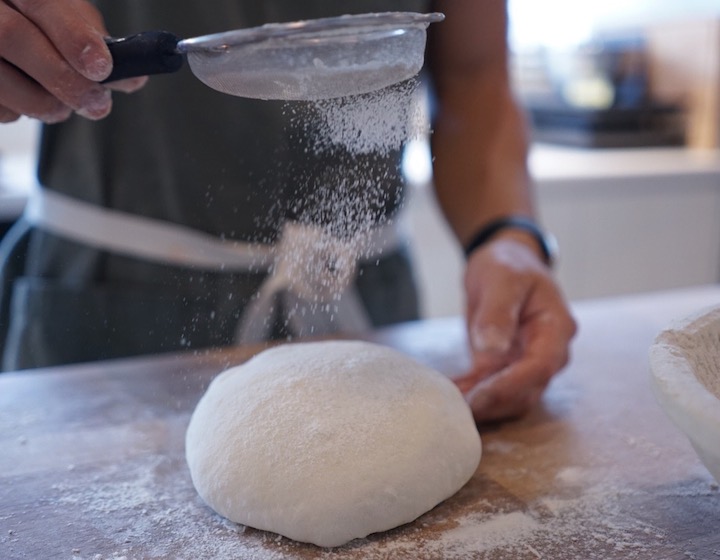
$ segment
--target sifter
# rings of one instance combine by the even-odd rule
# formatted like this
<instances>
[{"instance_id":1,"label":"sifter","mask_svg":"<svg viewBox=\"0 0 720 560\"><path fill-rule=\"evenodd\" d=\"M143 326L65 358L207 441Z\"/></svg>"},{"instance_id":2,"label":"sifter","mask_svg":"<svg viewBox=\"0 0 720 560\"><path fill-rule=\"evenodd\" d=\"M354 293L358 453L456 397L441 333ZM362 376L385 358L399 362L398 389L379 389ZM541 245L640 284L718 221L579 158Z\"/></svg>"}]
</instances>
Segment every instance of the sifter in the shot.
<instances>
[{"instance_id":1,"label":"sifter","mask_svg":"<svg viewBox=\"0 0 720 560\"><path fill-rule=\"evenodd\" d=\"M445 16L440 13L387 12L342 16L284 23L269 23L261 26L184 39L166 31L149 31L122 38L108 38L107 43L113 58L113 72L104 82L145 75L174 72L182 68L185 57L195 76L208 86L224 93L248 98L290 100L317 100L367 93L405 80L417 74L423 65L427 28L430 23L442 21Z\"/></svg>"}]
</instances>

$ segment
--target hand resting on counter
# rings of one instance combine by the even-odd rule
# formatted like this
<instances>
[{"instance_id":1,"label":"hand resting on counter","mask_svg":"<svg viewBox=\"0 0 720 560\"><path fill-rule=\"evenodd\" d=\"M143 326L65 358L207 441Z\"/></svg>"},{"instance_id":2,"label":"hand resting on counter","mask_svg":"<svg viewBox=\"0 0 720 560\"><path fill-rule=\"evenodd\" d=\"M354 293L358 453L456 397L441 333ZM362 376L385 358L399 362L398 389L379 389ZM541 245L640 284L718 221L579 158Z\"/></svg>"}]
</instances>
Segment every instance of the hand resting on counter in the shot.
<instances>
[{"instance_id":1,"label":"hand resting on counter","mask_svg":"<svg viewBox=\"0 0 720 560\"><path fill-rule=\"evenodd\" d=\"M473 410L476 421L489 421L521 415L538 403L551 378L565 366L569 359L569 344L577 328L550 270L529 246L510 237L500 237L473 253L468 261L464 279L467 296L467 330L473 358L471 371L455 381Z\"/></svg>"}]
</instances>

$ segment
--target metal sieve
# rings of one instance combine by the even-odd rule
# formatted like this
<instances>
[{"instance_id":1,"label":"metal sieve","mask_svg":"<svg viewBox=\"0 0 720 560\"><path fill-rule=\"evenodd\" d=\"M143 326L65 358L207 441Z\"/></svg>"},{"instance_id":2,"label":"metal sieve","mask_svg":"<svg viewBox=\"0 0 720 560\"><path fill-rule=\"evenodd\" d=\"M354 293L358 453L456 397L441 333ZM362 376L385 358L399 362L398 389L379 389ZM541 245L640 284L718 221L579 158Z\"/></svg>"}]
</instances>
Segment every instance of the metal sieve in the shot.
<instances>
[{"instance_id":1,"label":"metal sieve","mask_svg":"<svg viewBox=\"0 0 720 560\"><path fill-rule=\"evenodd\" d=\"M194 75L209 87L228 94L249 98L291 100L318 100L371 92L407 79L417 74L423 65L427 28L430 23L442 21L445 15L438 13L386 12L343 16L285 23L270 23L262 26L185 39L163 31L150 31L127 37L106 40L114 61L113 72L106 82L137 76L173 72L181 69L185 56Z\"/></svg>"}]
</instances>

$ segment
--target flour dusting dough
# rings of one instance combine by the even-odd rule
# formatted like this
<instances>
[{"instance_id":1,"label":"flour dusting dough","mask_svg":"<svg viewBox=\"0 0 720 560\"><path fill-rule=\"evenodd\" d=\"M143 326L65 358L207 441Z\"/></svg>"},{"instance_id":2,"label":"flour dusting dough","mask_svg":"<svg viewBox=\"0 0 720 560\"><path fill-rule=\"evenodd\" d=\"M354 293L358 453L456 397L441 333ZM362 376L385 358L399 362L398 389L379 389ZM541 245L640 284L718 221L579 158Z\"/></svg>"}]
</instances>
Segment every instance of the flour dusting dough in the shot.
<instances>
[{"instance_id":1,"label":"flour dusting dough","mask_svg":"<svg viewBox=\"0 0 720 560\"><path fill-rule=\"evenodd\" d=\"M329 548L412 521L458 491L474 474L481 456L480 439L469 408L455 385L441 374L392 349L358 340L288 344L264 351L246 363L222 373L212 383L194 411L186 436L186 455L194 485L204 501L218 513L235 522Z\"/></svg>"}]
</instances>

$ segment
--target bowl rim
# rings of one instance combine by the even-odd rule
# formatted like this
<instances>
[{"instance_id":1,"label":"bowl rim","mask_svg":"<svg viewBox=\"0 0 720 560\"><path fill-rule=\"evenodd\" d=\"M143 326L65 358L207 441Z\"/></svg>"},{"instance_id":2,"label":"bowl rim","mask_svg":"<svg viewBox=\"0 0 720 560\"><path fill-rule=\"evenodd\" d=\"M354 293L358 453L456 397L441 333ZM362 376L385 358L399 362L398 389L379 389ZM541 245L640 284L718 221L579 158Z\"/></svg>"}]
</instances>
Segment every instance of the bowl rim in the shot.
<instances>
[{"instance_id":1,"label":"bowl rim","mask_svg":"<svg viewBox=\"0 0 720 560\"><path fill-rule=\"evenodd\" d=\"M653 391L660 404L676 425L694 442L705 448L715 449L720 438L720 398L711 392L696 376L686 351L678 342L679 335L686 337L706 332L709 328L720 331L720 307L716 306L700 311L677 321L657 335L649 351L649 358ZM720 454L720 449L714 453Z\"/></svg>"}]
</instances>

